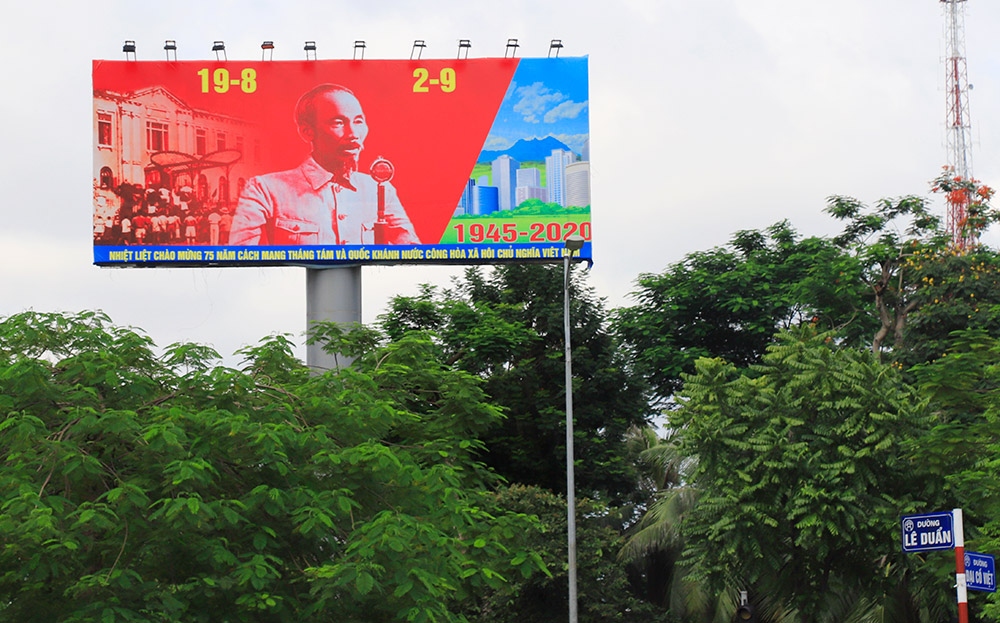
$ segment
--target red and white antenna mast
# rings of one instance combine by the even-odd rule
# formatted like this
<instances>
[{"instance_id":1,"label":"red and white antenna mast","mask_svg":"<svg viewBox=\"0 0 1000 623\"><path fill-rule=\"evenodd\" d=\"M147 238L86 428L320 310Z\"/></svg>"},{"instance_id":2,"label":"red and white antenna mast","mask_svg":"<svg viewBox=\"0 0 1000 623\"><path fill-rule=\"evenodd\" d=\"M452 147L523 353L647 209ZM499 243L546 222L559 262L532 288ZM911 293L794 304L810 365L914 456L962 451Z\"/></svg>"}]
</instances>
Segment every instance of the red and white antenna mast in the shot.
<instances>
[{"instance_id":1,"label":"red and white antenna mast","mask_svg":"<svg viewBox=\"0 0 1000 623\"><path fill-rule=\"evenodd\" d=\"M946 20L946 57L947 139L948 161L951 175L963 182L970 181L972 174L971 143L971 131L969 105L969 88L965 52L965 0L939 0L944 4ZM975 243L973 235L967 232L965 226L970 195L964 189L948 192L947 228L954 245L959 248L965 248Z\"/></svg>"}]
</instances>

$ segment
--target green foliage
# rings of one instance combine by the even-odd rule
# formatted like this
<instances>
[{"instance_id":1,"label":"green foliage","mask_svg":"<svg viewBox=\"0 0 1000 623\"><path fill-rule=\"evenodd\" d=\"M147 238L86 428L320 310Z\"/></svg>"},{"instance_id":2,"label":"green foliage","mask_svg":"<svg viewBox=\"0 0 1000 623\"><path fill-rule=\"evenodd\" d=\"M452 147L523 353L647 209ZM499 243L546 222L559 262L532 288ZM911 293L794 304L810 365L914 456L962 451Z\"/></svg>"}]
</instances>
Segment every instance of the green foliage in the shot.
<instances>
[{"instance_id":1,"label":"green foliage","mask_svg":"<svg viewBox=\"0 0 1000 623\"><path fill-rule=\"evenodd\" d=\"M578 214L590 214L590 205L584 206L563 206L557 203L547 203L537 199L529 199L522 202L511 211L504 213L513 216L555 215ZM496 212L497 216L502 212Z\"/></svg>"},{"instance_id":2,"label":"green foliage","mask_svg":"<svg viewBox=\"0 0 1000 623\"><path fill-rule=\"evenodd\" d=\"M979 278L971 269L980 254L994 255L977 247L978 236L986 227L1000 218L1000 213L988 205L994 191L974 181L951 177L947 170L932 182L932 191L946 193L950 201L961 198L968 218L956 225L958 242L941 227L939 218L930 212L923 198L913 196L879 200L872 209L853 198L838 196L830 197L827 212L846 223L844 231L833 242L852 255L862 269L860 276L870 293L874 315L880 325L871 342L872 351L880 357L887 346L891 346L896 359L912 365L941 350L944 335L964 326L965 319L971 319L975 301L967 300L976 295L971 281L963 285L964 276ZM917 327L910 331L911 316L923 310ZM959 259L970 251L977 251L972 261ZM944 303L949 309L926 309L930 304L939 305ZM985 282L979 290L980 294L989 287ZM952 308L950 302L957 302L962 308ZM992 303L996 296L988 293L988 301ZM988 317L979 324L992 322L994 318ZM909 221L904 230L900 221Z\"/></svg>"},{"instance_id":3,"label":"green foliage","mask_svg":"<svg viewBox=\"0 0 1000 623\"><path fill-rule=\"evenodd\" d=\"M0 501L0 610L5 620L29 622L78 621L328 621L333 611L338 621L462 621L461 608L478 594L502 587L507 578L538 570L537 556L506 544L537 529L529 516L500 509L487 491L495 479L475 458L482 447L476 436L500 418L473 376L441 366L432 343L415 335L361 354L355 368L310 377L285 336L273 336L243 351L246 361L242 371L211 365L215 352L199 345L173 345L158 357L149 338L134 330L114 327L105 315L23 313L0 321Z\"/></svg>"},{"instance_id":4,"label":"green foliage","mask_svg":"<svg viewBox=\"0 0 1000 623\"><path fill-rule=\"evenodd\" d=\"M563 206L557 203L545 202L538 199L528 199L512 209L499 211L481 215L467 214L459 215L452 217L457 220L502 219L509 219L514 217L551 216L590 215L590 206Z\"/></svg>"},{"instance_id":5,"label":"green foliage","mask_svg":"<svg viewBox=\"0 0 1000 623\"><path fill-rule=\"evenodd\" d=\"M701 359L679 395L680 407L669 417L684 454L698 459L690 482L700 493L693 510L684 518L685 555L695 575L721 582L743 579L765 595L782 596L805 621L836 621L831 604L816 596L863 594L884 602L896 586L911 583L912 563L900 553L894 535L900 514L927 509L921 497L926 488L925 477L905 447L932 425L924 402L893 368L881 365L858 350L833 348L830 336L804 328L781 335L760 363L745 371L717 359Z\"/></svg>"},{"instance_id":6,"label":"green foliage","mask_svg":"<svg viewBox=\"0 0 1000 623\"><path fill-rule=\"evenodd\" d=\"M951 334L951 343L945 353L932 361L913 367L912 373L921 391L930 398L938 422L919 445L921 459L935 476L948 499L964 511L967 550L994 553L1000 551L1000 340L982 329L969 329ZM973 594L969 597L975 613L980 607L989 620L1000 618L1000 598L995 594Z\"/></svg>"},{"instance_id":7,"label":"green foliage","mask_svg":"<svg viewBox=\"0 0 1000 623\"><path fill-rule=\"evenodd\" d=\"M513 512L538 515L543 530L522 536L516 543L526 555L534 556L535 564L552 570L552 574L514 577L509 583L480 601L476 613L469 617L481 623L546 623L565 619L568 608L567 559L567 510L565 498L539 488L516 485L498 491L497 504ZM616 561L616 553L623 543L618 528L622 520L611 508L592 500L578 499L577 508L578 600L579 620L583 623L614 621L644 623L673 621L664 612L634 597L624 567Z\"/></svg>"},{"instance_id":8,"label":"green foliage","mask_svg":"<svg viewBox=\"0 0 1000 623\"><path fill-rule=\"evenodd\" d=\"M855 199L841 196L829 198L827 212L838 219L846 222L844 231L834 239L834 243L853 256L861 269L859 276L868 293L865 298L873 303L869 308L878 328L871 339L871 351L880 358L887 340L892 337L891 345L898 349L903 347L903 333L909 314L920 304L913 296L920 283L909 266L909 260L914 253L945 248L947 238L940 226L939 220L929 212L924 199L913 196L879 200L873 208L869 208ZM901 232L899 222L903 219L909 219L909 226Z\"/></svg>"},{"instance_id":9,"label":"green foliage","mask_svg":"<svg viewBox=\"0 0 1000 623\"><path fill-rule=\"evenodd\" d=\"M697 490L691 484L691 471L697 463L680 452L675 431L670 431L665 439L648 441L640 456L640 462L655 485L655 494L645 513L636 524L629 528L626 539L618 558L627 564L635 586L644 599L665 609L686 621L712 621L722 605L719 599L713 599L707 586L691 578L688 570L680 566L679 562L685 546L681 528L683 519L692 509L697 499Z\"/></svg>"},{"instance_id":10,"label":"green foliage","mask_svg":"<svg viewBox=\"0 0 1000 623\"><path fill-rule=\"evenodd\" d=\"M786 221L762 231L737 232L727 246L690 254L661 274L640 274L638 291L632 294L639 304L618 311L615 328L632 350L638 372L647 377L660 396L666 399L681 387L683 374L694 372L694 362L702 357L720 357L740 367L759 361L776 331L803 323L814 322L828 328L839 328L849 343L854 343L874 329L861 308L862 289L859 264L829 241L818 238L801 239Z\"/></svg>"},{"instance_id":11,"label":"green foliage","mask_svg":"<svg viewBox=\"0 0 1000 623\"><path fill-rule=\"evenodd\" d=\"M947 171L934 181L934 191L964 201L968 218L957 225L964 238L956 245L919 196L880 200L870 207L850 197L830 197L827 212L844 223L843 233L831 240L798 240L787 223L763 232L738 232L728 246L690 255L661 275L641 275L637 306L620 311L616 328L630 346L637 366L665 399L681 391L669 438L645 453L673 466L677 478L665 479L622 553L651 582L647 596L694 620L720 611L706 595L723 596L741 585L757 597L764 621L855 621L886 620L936 622L950 609L940 590L951 574L939 557L901 556L889 535L898 532L898 517L909 509L966 508L973 538L994 547L997 480L995 421L995 337L1000 329L1000 263L995 252L975 244L980 232L1000 216L988 205L994 191L973 180L954 179ZM865 342L878 359L888 354L893 367L884 367L852 350ZM675 567L680 550L686 551L689 573ZM794 329L775 346L773 334L784 327ZM919 394L902 380L919 382Z\"/></svg>"},{"instance_id":12,"label":"green foliage","mask_svg":"<svg viewBox=\"0 0 1000 623\"><path fill-rule=\"evenodd\" d=\"M428 331L435 335L442 359L485 381L483 387L493 401L504 408L505 416L482 435L486 450L483 460L510 482L535 485L557 492L565 491L565 383L562 267L541 265L503 265L487 275L478 269L468 269L462 282L445 291L426 287L418 297L397 297L379 321L387 334L398 341L413 331ZM576 485L583 494L615 504L626 500L634 493L637 476L625 442L626 431L632 426L644 423L649 410L642 381L629 374L620 350L605 326L608 317L601 302L579 280L579 269L573 277L571 307L574 385L575 449L579 458Z\"/></svg>"},{"instance_id":13,"label":"green foliage","mask_svg":"<svg viewBox=\"0 0 1000 623\"><path fill-rule=\"evenodd\" d=\"M896 355L897 360L906 367L933 360L943 355L953 343L953 332L976 328L996 334L1000 329L1000 254L993 250L980 247L969 251L958 250L953 248L934 250L916 250L906 261L906 266L919 286L913 295L915 310L911 313L904 332L904 347Z\"/></svg>"}]
</instances>

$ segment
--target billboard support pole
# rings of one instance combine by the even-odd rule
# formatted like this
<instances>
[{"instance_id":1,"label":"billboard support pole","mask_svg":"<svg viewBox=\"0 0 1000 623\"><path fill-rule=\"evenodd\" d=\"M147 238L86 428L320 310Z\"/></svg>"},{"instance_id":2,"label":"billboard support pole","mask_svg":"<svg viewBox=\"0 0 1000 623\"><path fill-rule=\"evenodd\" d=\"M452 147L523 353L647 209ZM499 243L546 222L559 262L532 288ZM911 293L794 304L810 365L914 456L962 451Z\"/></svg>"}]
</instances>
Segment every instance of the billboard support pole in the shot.
<instances>
[{"instance_id":1,"label":"billboard support pole","mask_svg":"<svg viewBox=\"0 0 1000 623\"><path fill-rule=\"evenodd\" d=\"M307 320L307 331L317 322L329 322L346 326L361 323L361 265L353 265L324 269L307 269L306 274ZM313 374L321 374L327 371L350 365L353 360L341 354L324 352L322 344L315 343L307 345L307 364Z\"/></svg>"}]
</instances>

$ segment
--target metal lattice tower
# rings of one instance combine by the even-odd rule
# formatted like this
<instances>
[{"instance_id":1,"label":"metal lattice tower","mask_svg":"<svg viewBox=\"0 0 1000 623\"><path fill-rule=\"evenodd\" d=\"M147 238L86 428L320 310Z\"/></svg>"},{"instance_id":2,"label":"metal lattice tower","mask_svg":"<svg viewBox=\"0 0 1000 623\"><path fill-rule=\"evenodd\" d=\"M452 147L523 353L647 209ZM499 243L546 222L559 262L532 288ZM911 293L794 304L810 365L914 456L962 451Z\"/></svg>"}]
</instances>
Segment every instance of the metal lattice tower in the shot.
<instances>
[{"instance_id":1,"label":"metal lattice tower","mask_svg":"<svg viewBox=\"0 0 1000 623\"><path fill-rule=\"evenodd\" d=\"M965 0L939 0L944 4L946 21L945 29L947 54L946 58L947 140L948 162L952 175L964 181L970 180L972 175L970 110L969 105L969 89L965 51ZM963 232L970 197L964 192L953 192L948 195L947 227L955 246L963 248L974 242Z\"/></svg>"}]
</instances>

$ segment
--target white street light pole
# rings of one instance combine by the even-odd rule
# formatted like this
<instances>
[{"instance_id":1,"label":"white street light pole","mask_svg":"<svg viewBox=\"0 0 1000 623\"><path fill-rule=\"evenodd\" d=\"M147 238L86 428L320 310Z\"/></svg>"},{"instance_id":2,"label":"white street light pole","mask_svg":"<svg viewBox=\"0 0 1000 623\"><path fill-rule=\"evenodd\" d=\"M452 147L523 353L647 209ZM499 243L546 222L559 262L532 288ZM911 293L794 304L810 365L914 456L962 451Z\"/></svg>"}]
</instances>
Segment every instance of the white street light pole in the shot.
<instances>
[{"instance_id":1,"label":"white street light pole","mask_svg":"<svg viewBox=\"0 0 1000 623\"><path fill-rule=\"evenodd\" d=\"M570 236L565 240L564 265L564 330L565 352L566 436L567 521L568 547L568 583L569 623L578 623L577 566L575 504L574 436L573 424L572 361L570 309L570 262L574 254L582 248L585 239L578 236Z\"/></svg>"}]
</instances>

